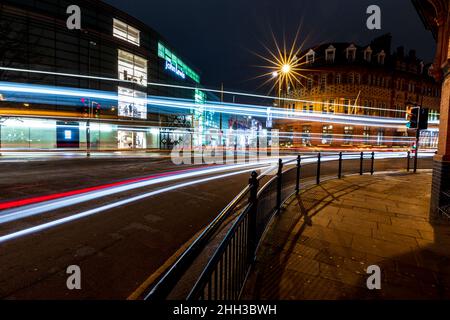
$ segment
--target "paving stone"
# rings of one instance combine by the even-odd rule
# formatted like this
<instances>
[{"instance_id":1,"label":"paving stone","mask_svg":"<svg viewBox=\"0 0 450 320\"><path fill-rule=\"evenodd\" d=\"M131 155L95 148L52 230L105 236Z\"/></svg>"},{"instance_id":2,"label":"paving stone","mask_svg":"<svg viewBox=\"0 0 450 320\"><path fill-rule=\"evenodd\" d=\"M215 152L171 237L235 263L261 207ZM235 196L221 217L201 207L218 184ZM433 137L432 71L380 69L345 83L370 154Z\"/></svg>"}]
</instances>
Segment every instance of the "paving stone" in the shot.
<instances>
[{"instance_id":1,"label":"paving stone","mask_svg":"<svg viewBox=\"0 0 450 320\"><path fill-rule=\"evenodd\" d=\"M302 193L300 201L294 200L272 226L261 248L257 263L249 278L244 295L248 299L436 299L450 299L450 225L435 225L428 222L429 193L431 182L431 174L420 173L416 175L406 174L345 177L341 180L329 181ZM382 290L368 290L366 286L367 268L370 264L381 267ZM422 181L420 185L413 181Z\"/></svg>"},{"instance_id":2,"label":"paving stone","mask_svg":"<svg viewBox=\"0 0 450 320\"><path fill-rule=\"evenodd\" d=\"M389 232L382 230L374 230L373 233L373 238L399 244L407 244L411 246L418 246L418 244L415 238L411 236L398 234L398 233Z\"/></svg>"}]
</instances>

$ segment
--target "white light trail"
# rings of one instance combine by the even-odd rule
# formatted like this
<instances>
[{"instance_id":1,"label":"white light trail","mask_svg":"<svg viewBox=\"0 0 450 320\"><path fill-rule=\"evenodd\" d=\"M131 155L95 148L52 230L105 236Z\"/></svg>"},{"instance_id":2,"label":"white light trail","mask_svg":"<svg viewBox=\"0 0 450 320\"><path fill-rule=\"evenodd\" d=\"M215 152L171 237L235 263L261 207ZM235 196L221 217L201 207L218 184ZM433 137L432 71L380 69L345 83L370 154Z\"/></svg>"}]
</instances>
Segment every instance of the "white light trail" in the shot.
<instances>
[{"instance_id":1,"label":"white light trail","mask_svg":"<svg viewBox=\"0 0 450 320\"><path fill-rule=\"evenodd\" d=\"M83 194L71 196L60 199L52 200L41 203L34 204L12 209L5 210L0 212L0 224L6 223L20 219L36 215L70 206L100 198L136 189L183 179L193 178L204 175L214 174L220 172L240 169L264 165L272 165L278 160L270 159L268 160L250 163L221 166L215 167L213 168L201 169L197 171L184 173L141 181L132 183L89 192Z\"/></svg>"},{"instance_id":2,"label":"white light trail","mask_svg":"<svg viewBox=\"0 0 450 320\"><path fill-rule=\"evenodd\" d=\"M207 92L249 97L254 98L276 100L281 100L291 102L295 102L319 104L323 104L323 101L318 101L299 99L283 97L279 97L256 94L232 91L227 91L215 89L209 89L209 88L170 84L154 82L147 82L147 85L152 86L168 87L173 88L189 90L201 90ZM48 71L6 67L0 67L0 70L17 72L52 75L57 76L72 77L86 79L90 79L126 83L135 84L135 82L128 80L123 80L114 78L84 75L69 73L54 72ZM360 109L365 109L406 113L406 110L395 110L384 108L378 108L354 105L352 106ZM348 105L336 103L326 105L349 107Z\"/></svg>"},{"instance_id":3,"label":"white light trail","mask_svg":"<svg viewBox=\"0 0 450 320\"><path fill-rule=\"evenodd\" d=\"M271 165L261 166L261 167L242 170L236 172L228 173L220 175L182 183L166 187L129 198L105 205L92 209L48 222L0 236L0 243L2 243L25 236L42 231L71 222L109 210L151 197L160 194L182 188L219 179L222 179L256 170L268 170L262 172L265 174L273 170L274 166L271 166L271 169L266 169ZM375 153L377 159L397 158L405 156L405 153ZM339 159L336 155L325 155L322 159L322 161L331 161ZM313 157L305 157L302 163L313 163L317 161L317 157L311 156ZM344 156L347 159L358 159L359 157L358 153L357 153ZM423 152L422 157L429 157L433 155Z\"/></svg>"},{"instance_id":4,"label":"white light trail","mask_svg":"<svg viewBox=\"0 0 450 320\"><path fill-rule=\"evenodd\" d=\"M406 120L395 118L376 117L357 115L334 114L312 113L300 111L295 111L270 107L270 113L274 119L281 119L294 121L299 120L317 122L324 122L346 124L352 124L364 126L390 127L395 128L403 128L406 124ZM118 101L118 94L91 90L52 87L37 85L20 84L0 82L0 91L19 93L40 94L58 96L83 98L88 97L98 99ZM264 106L238 104L218 103L209 102L200 106L203 108L210 109L216 112L220 112L235 115L237 114L241 115L266 118L268 107ZM189 110L199 108L199 104L191 101L167 99L151 97L152 98L133 98L133 101L160 107L183 109Z\"/></svg>"},{"instance_id":5,"label":"white light trail","mask_svg":"<svg viewBox=\"0 0 450 320\"><path fill-rule=\"evenodd\" d=\"M137 196L112 203L96 208L92 209L66 217L38 225L8 234L6 235L0 236L0 243L3 243L7 241L28 235L71 222L105 211L113 209L122 206L160 194L189 186L214 180L221 179L248 172L259 169L254 168L212 177L202 179L183 183L160 189Z\"/></svg>"}]
</instances>

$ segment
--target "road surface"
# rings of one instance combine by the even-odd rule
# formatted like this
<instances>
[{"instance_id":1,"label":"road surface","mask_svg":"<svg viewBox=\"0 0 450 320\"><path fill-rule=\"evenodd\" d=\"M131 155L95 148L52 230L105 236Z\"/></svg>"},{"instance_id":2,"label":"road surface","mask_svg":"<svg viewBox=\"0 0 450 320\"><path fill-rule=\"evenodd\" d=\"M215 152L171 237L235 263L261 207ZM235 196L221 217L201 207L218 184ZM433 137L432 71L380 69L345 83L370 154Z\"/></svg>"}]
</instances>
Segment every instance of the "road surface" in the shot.
<instances>
[{"instance_id":1,"label":"road surface","mask_svg":"<svg viewBox=\"0 0 450 320\"><path fill-rule=\"evenodd\" d=\"M64 160L6 161L0 164L0 284L0 298L7 299L126 299L147 279L163 268L173 256L220 212L247 183L251 171L257 169L265 170L270 166L268 162L227 166L184 165L176 166L164 157L111 158L73 159L69 158ZM78 265L81 269L82 290L68 290L66 286L67 277L66 270L69 265ZM406 159L377 159L374 166L377 171L406 167ZM345 160L343 169L347 174L359 172L359 160ZM302 178L308 180L316 174L316 164L305 164L302 169ZM337 162L323 162L322 175L336 175ZM431 167L431 162L429 158L420 161L420 167ZM363 168L368 172L371 161L367 159Z\"/></svg>"}]
</instances>

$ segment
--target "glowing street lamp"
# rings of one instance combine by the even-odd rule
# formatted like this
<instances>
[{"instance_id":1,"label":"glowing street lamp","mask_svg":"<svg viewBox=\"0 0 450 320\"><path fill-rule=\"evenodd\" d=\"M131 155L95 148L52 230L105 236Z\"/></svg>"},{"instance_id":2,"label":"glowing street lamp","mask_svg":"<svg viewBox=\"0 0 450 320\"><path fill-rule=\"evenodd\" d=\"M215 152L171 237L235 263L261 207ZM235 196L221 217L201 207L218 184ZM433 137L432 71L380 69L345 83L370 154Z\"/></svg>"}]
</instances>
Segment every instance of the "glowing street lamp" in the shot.
<instances>
[{"instance_id":1,"label":"glowing street lamp","mask_svg":"<svg viewBox=\"0 0 450 320\"><path fill-rule=\"evenodd\" d=\"M290 73L291 69L291 65L289 64L283 64L281 68L282 73L285 74L285 75Z\"/></svg>"}]
</instances>

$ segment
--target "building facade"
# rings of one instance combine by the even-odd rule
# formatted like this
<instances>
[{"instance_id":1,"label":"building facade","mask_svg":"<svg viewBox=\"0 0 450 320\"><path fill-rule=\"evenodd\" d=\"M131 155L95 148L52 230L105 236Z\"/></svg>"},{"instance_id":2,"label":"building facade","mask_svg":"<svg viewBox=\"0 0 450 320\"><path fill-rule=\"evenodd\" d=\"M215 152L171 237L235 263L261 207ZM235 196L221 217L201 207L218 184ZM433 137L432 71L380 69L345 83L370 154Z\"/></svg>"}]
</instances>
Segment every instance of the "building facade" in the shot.
<instances>
[{"instance_id":1,"label":"building facade","mask_svg":"<svg viewBox=\"0 0 450 320\"><path fill-rule=\"evenodd\" d=\"M412 0L413 3L426 28L431 31L436 41L436 52L431 73L442 86L442 90L440 110L441 114L439 126L439 144L437 153L434 158L433 175L430 206L430 218L433 220L448 220L450 216L450 121L449 112L450 114L450 5L448 0ZM436 243L440 244L439 239L436 239Z\"/></svg>"},{"instance_id":2,"label":"building facade","mask_svg":"<svg viewBox=\"0 0 450 320\"><path fill-rule=\"evenodd\" d=\"M202 104L208 99L215 99L199 89L189 90L169 85L201 87L201 73L184 58L158 33L140 21L119 10L98 0L4 0L0 4L0 81L3 85L3 92L0 85L0 137L2 149L29 149L84 148L88 143L93 150L171 148L179 139L178 128L218 128L218 115L201 108L174 110L152 105L144 101L149 97L163 97L180 98ZM71 4L80 7L81 29L70 30L65 23L69 17L68 8ZM5 89L10 84L26 84L26 97ZM57 87L71 91L66 95L50 96L42 93Z\"/></svg>"},{"instance_id":3,"label":"building facade","mask_svg":"<svg viewBox=\"0 0 450 320\"><path fill-rule=\"evenodd\" d=\"M437 123L439 116L440 86L428 73L429 67L417 58L414 49L407 53L402 46L391 54L391 36L387 34L364 46L360 46L353 43L328 43L307 50L301 54L301 72L304 77L296 88L285 88L288 97L295 101L285 101L283 106L287 109L301 111L305 113L340 114L361 116L405 118L405 112L408 105L418 104L430 109L429 116L430 123ZM294 146L349 147L357 146L361 147L368 146L390 147L410 145L411 139L403 139L408 136L407 128L397 128L336 124L320 122L297 121L283 120L277 124L282 132L297 132L293 136L292 142ZM430 130L422 133L421 143L425 146L436 147L438 131Z\"/></svg>"}]
</instances>

